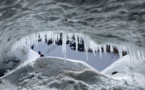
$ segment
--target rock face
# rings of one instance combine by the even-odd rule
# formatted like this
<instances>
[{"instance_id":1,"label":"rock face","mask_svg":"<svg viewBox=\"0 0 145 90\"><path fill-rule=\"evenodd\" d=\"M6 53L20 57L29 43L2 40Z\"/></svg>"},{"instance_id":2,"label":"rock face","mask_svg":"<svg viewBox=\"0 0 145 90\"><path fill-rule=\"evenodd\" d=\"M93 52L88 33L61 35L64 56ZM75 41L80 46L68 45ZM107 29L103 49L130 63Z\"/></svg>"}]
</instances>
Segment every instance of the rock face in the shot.
<instances>
[{"instance_id":1,"label":"rock face","mask_svg":"<svg viewBox=\"0 0 145 90\"><path fill-rule=\"evenodd\" d=\"M144 81L140 82L139 81L137 82L138 78L133 78L135 79L133 80L139 84L132 83L128 80L124 78L124 80L113 79L106 76L93 69L93 68L86 64L87 63L75 61L58 58L48 57L50 58L38 58L35 62L24 65L19 67L13 71L1 78L2 82L0 85L0 88L5 88L1 90L9 90L10 88L14 88L13 90L58 90L97 90L122 90L144 90ZM132 79L132 75L125 75L127 76ZM145 79L143 76L141 80ZM5 87L7 86L8 83L9 85L9 87ZM134 77L136 76L135 74Z\"/></svg>"}]
</instances>

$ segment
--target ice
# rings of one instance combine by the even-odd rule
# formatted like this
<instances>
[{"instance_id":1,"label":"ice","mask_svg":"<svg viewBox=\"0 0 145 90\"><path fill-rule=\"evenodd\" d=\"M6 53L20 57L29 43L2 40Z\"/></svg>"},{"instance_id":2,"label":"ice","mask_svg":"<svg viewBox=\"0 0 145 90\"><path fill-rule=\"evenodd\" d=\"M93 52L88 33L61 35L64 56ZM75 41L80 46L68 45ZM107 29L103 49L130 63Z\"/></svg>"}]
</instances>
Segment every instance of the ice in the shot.
<instances>
[{"instance_id":1,"label":"ice","mask_svg":"<svg viewBox=\"0 0 145 90\"><path fill-rule=\"evenodd\" d=\"M42 31L34 34L31 34L22 38L19 40L13 45L12 52L17 52L15 51L21 52L21 47L22 49L25 45L29 47L34 44L37 43L39 38L36 37L40 37L41 38L43 43L46 41L44 40L52 40L55 48L55 42L61 38L62 38L62 53L65 59L67 59L66 44L67 40L72 40L76 45L76 50L77 52L78 44L80 43L84 43L85 50L86 54L86 60L88 60L88 50L91 49L95 56L96 51L100 53L100 57L102 57L102 53L106 53L107 48L106 48L108 44L110 47L110 51L113 52L114 52L114 48L117 48L120 58L123 56L122 53L123 51L127 52L128 56L129 57L130 57L129 61L131 65L136 66L140 65L141 64L145 61L144 52L145 52L144 49L143 49L132 44L124 43L119 43L121 44L115 43L117 44L105 43L99 43L90 38L89 36L82 33L73 33L61 31ZM26 57L30 57L28 52L28 55L24 55L20 53L20 56L18 52L17 56L22 62L29 61L34 61L35 57L33 60L30 60L30 58L26 58ZM125 70L128 69L128 66L124 66Z\"/></svg>"},{"instance_id":2,"label":"ice","mask_svg":"<svg viewBox=\"0 0 145 90\"><path fill-rule=\"evenodd\" d=\"M122 57L122 47L120 46L118 48L117 46L118 53L119 51L119 56Z\"/></svg>"},{"instance_id":3,"label":"ice","mask_svg":"<svg viewBox=\"0 0 145 90\"><path fill-rule=\"evenodd\" d=\"M102 58L102 46L99 46L100 57Z\"/></svg>"},{"instance_id":4,"label":"ice","mask_svg":"<svg viewBox=\"0 0 145 90\"><path fill-rule=\"evenodd\" d=\"M145 59L145 41L144 34L145 30L144 6L145 1L143 0L83 0L1 0L0 3L0 61L7 61L7 59L12 59L8 56L12 57L13 55L20 59L23 62L31 60L36 60L37 54L31 51L30 52L30 48L26 48L38 42L37 36L41 38L43 43L45 42L45 37L48 40L52 39L54 44L57 39L61 37L63 41L62 51L65 58L67 56L66 47L66 43L67 39L71 39L74 35L76 41L74 41L76 44L76 51L78 47L78 42L77 38L84 41L86 54L86 60L88 57L88 49L92 50L95 55L95 51L99 51L101 57L102 57L102 53L106 52L106 45L110 45L111 47L110 51L113 52L115 51L114 47L116 47L119 54L121 60L124 62L123 65L119 64L118 66L123 68L125 70L136 71L143 72ZM94 76L90 79L83 82L75 79L79 77L74 77L69 77L68 83L73 81L73 85L79 87L92 87L87 83L91 83ZM103 87L99 88L100 89L120 89L116 84L117 82L113 81L112 86L109 86L106 79L101 80L97 78L98 79L94 82ZM126 84L123 89L131 90L139 90L138 88L129 88L131 87L137 85L141 82L137 82L132 81L132 83L128 89L128 83L124 83ZM77 76L81 75L79 78L84 75L84 77L88 75L88 77L91 71L88 73L80 72L72 75ZM57 81L53 85L61 86L64 80L65 81L67 77ZM22 75L26 71L21 73L19 72L13 75L12 80L14 76L19 81L18 77ZM128 55L124 57L122 55L122 51L127 51ZM23 83L22 87L27 84L23 81L14 85L19 85ZM34 90L31 88L27 89L26 87L23 87L22 90ZM60 88L63 90L68 90L69 84L64 86L68 86L68 88ZM96 88L88 88L91 90L95 90ZM104 83L108 85L108 87L104 86ZM47 65L43 62L38 64L42 64ZM117 67L113 69L121 69L116 66ZM38 83L37 84L32 87L37 87ZM61 84L57 83L62 80ZM26 70L32 66L30 66L25 69ZM33 82L33 78L29 81ZM15 80L10 82L15 83ZM30 54L33 53L34 57ZM33 71L34 69L37 71L35 68L31 70ZM130 68L126 63L129 64ZM13 54L8 54L10 52ZM86 82L90 80L91 82ZM62 33L62 36L59 34ZM36 82L38 80L34 80ZM114 83L116 86L115 88ZM40 84L43 85L43 83Z\"/></svg>"},{"instance_id":5,"label":"ice","mask_svg":"<svg viewBox=\"0 0 145 90\"><path fill-rule=\"evenodd\" d=\"M79 37L75 36L75 40L76 46L76 53L78 49L78 38Z\"/></svg>"},{"instance_id":6,"label":"ice","mask_svg":"<svg viewBox=\"0 0 145 90\"><path fill-rule=\"evenodd\" d=\"M106 45L103 45L103 50L106 55L106 51L107 53L106 49L107 48Z\"/></svg>"},{"instance_id":7,"label":"ice","mask_svg":"<svg viewBox=\"0 0 145 90\"><path fill-rule=\"evenodd\" d=\"M66 54L66 46L67 40L71 40L73 41L72 37L73 39L74 37L74 42L76 46L76 52L78 48L78 43L82 42L82 41L84 42L84 46L86 54L86 60L88 60L88 50L91 49L95 56L95 52L100 52L100 57L102 57L102 53L104 53L108 52L105 50L107 49L107 45L111 46L110 47L110 51L113 52L114 45L118 51L120 57L124 56L122 54L123 52L127 52L129 55L131 60L136 61L136 63L140 63L144 61L145 61L145 59L144 55L145 51L143 49L139 48L138 47L127 43L125 44L119 44L121 45L113 44L112 45L109 43L103 44L99 44L92 40L91 39L90 37L85 35L86 34L78 33L72 33L61 31L42 31L44 32L40 32L33 34L30 35L22 38L14 44L12 50L16 50L17 48L21 48L22 46L26 44L28 46L34 45L33 44L38 42L38 38L36 37L40 37L43 43L44 43L46 39L49 40L51 39L53 42L55 46L55 42L59 39L62 38L62 44L63 42L62 49L62 53L66 59L67 55ZM102 51L103 48L103 52ZM136 51L137 50L139 51Z\"/></svg>"},{"instance_id":8,"label":"ice","mask_svg":"<svg viewBox=\"0 0 145 90\"><path fill-rule=\"evenodd\" d=\"M62 52L65 58L66 58L66 53L67 55L66 50L66 43L67 39L66 41L67 37L65 32L62 36L62 42L63 40L62 45Z\"/></svg>"},{"instance_id":9,"label":"ice","mask_svg":"<svg viewBox=\"0 0 145 90\"><path fill-rule=\"evenodd\" d=\"M113 47L114 46L110 45L110 51L113 52Z\"/></svg>"}]
</instances>

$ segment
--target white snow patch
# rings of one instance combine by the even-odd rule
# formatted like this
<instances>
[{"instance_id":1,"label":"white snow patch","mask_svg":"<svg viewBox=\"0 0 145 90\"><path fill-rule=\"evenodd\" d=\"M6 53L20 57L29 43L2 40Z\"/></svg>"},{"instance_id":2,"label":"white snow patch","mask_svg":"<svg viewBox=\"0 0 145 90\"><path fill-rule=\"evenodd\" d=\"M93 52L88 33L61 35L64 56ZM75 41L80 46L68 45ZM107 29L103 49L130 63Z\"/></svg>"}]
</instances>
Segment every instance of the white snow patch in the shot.
<instances>
[{"instance_id":1,"label":"white snow patch","mask_svg":"<svg viewBox=\"0 0 145 90\"><path fill-rule=\"evenodd\" d=\"M137 60L130 60L132 59L128 56L130 55L127 55L117 60L107 68L106 69L102 71L102 73L109 74L111 75L113 71L114 72L117 71L119 73L125 73L123 74L128 73L137 73L144 74L145 76L145 68L144 70L145 66L145 62L140 63L140 64L135 61Z\"/></svg>"}]
</instances>

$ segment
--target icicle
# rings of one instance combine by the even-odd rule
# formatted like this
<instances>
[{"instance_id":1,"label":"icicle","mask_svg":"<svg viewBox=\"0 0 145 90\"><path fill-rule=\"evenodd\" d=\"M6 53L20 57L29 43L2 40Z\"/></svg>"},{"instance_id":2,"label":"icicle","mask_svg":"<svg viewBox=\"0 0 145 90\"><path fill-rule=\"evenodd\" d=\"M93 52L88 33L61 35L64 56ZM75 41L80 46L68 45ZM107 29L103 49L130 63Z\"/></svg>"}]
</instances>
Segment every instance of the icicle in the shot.
<instances>
[{"instance_id":1,"label":"icicle","mask_svg":"<svg viewBox=\"0 0 145 90\"><path fill-rule=\"evenodd\" d=\"M60 33L56 33L55 37L55 41L54 45L56 45L56 43L58 40L58 35L60 35Z\"/></svg>"},{"instance_id":2,"label":"icicle","mask_svg":"<svg viewBox=\"0 0 145 90\"><path fill-rule=\"evenodd\" d=\"M58 33L57 36L57 42L60 38L60 33Z\"/></svg>"},{"instance_id":3,"label":"icicle","mask_svg":"<svg viewBox=\"0 0 145 90\"><path fill-rule=\"evenodd\" d=\"M113 51L113 47L114 46L110 45L110 51L113 52L114 50Z\"/></svg>"},{"instance_id":4,"label":"icicle","mask_svg":"<svg viewBox=\"0 0 145 90\"><path fill-rule=\"evenodd\" d=\"M88 51L86 51L86 59L88 62Z\"/></svg>"},{"instance_id":5,"label":"icicle","mask_svg":"<svg viewBox=\"0 0 145 90\"><path fill-rule=\"evenodd\" d=\"M47 39L46 37L47 40L52 39L50 37L50 33L47 33Z\"/></svg>"},{"instance_id":6,"label":"icicle","mask_svg":"<svg viewBox=\"0 0 145 90\"><path fill-rule=\"evenodd\" d=\"M62 52L64 56L65 60L66 58L66 33L63 33L62 36L62 43L63 41L62 46Z\"/></svg>"},{"instance_id":7,"label":"icicle","mask_svg":"<svg viewBox=\"0 0 145 90\"><path fill-rule=\"evenodd\" d=\"M102 58L102 49L101 45L99 46L100 58Z\"/></svg>"},{"instance_id":8,"label":"icicle","mask_svg":"<svg viewBox=\"0 0 145 90\"><path fill-rule=\"evenodd\" d=\"M135 49L131 46L129 47L128 45L130 59L132 61L130 63L133 65L135 61L132 59L134 59L133 56L133 49Z\"/></svg>"},{"instance_id":9,"label":"icicle","mask_svg":"<svg viewBox=\"0 0 145 90\"><path fill-rule=\"evenodd\" d=\"M72 41L72 37L70 33L68 33L67 36L68 36L68 40L71 41Z\"/></svg>"},{"instance_id":10,"label":"icicle","mask_svg":"<svg viewBox=\"0 0 145 90\"><path fill-rule=\"evenodd\" d=\"M141 56L140 52L137 50L137 57L139 62L141 62L142 59Z\"/></svg>"},{"instance_id":11,"label":"icicle","mask_svg":"<svg viewBox=\"0 0 145 90\"><path fill-rule=\"evenodd\" d=\"M96 45L96 47L95 51L98 52L99 52L99 45Z\"/></svg>"},{"instance_id":12,"label":"icicle","mask_svg":"<svg viewBox=\"0 0 145 90\"><path fill-rule=\"evenodd\" d=\"M94 42L90 41L90 48L92 51L95 57L96 56L96 52L95 54L97 46L96 45Z\"/></svg>"},{"instance_id":13,"label":"icicle","mask_svg":"<svg viewBox=\"0 0 145 90\"><path fill-rule=\"evenodd\" d=\"M94 41L90 39L90 37L84 35L79 33L80 34L76 33L69 33L63 32L47 31L48 32L42 31L44 32L39 32L35 34L33 34L29 36L27 36L21 39L17 42L14 44L13 49L16 49L22 46L23 45L27 44L29 46L37 42L38 42L38 38L36 38L40 35L41 38L43 43L44 43L46 37L47 41L48 40L52 39L53 41L54 46L55 44L55 42L59 40L61 37L62 39L62 53L64 56L65 59L67 54L66 51L66 44L67 40L72 41L76 43L76 52L78 49L78 44L79 44L83 42L84 43L84 47L86 55L86 60L88 60L88 49L91 49L94 55L96 54L96 51L99 51L101 59L102 57L102 47L105 54L107 53L106 45L109 45L107 44L106 44L102 46L95 43L97 42L94 42ZM143 60L145 59L144 52L142 49L141 52L139 52L140 50L136 52L137 51L133 50L132 49L136 48L130 45L126 44L125 46L117 46L117 49L120 57L122 57L122 51L126 51L129 52L131 60L133 60L139 58L141 59L139 60ZM108 44L110 45L110 50L111 52L115 51L112 49L114 48L113 45ZM75 39L74 41L72 38L73 36ZM62 32L62 37L61 35Z\"/></svg>"},{"instance_id":14,"label":"icicle","mask_svg":"<svg viewBox=\"0 0 145 90\"><path fill-rule=\"evenodd\" d=\"M39 33L40 37L41 41L42 39L42 43L45 43L45 33L44 32L41 32Z\"/></svg>"},{"instance_id":15,"label":"icicle","mask_svg":"<svg viewBox=\"0 0 145 90\"><path fill-rule=\"evenodd\" d=\"M82 41L82 40L79 36L78 41L79 45Z\"/></svg>"},{"instance_id":16,"label":"icicle","mask_svg":"<svg viewBox=\"0 0 145 90\"><path fill-rule=\"evenodd\" d=\"M125 46L123 46L122 49L123 51L127 52L127 50Z\"/></svg>"},{"instance_id":17,"label":"icicle","mask_svg":"<svg viewBox=\"0 0 145 90\"><path fill-rule=\"evenodd\" d=\"M122 47L120 46L118 47L117 48L118 52L120 57L122 57Z\"/></svg>"},{"instance_id":18,"label":"icicle","mask_svg":"<svg viewBox=\"0 0 145 90\"><path fill-rule=\"evenodd\" d=\"M145 61L145 52L143 50L143 57L144 57L143 61Z\"/></svg>"},{"instance_id":19,"label":"icicle","mask_svg":"<svg viewBox=\"0 0 145 90\"><path fill-rule=\"evenodd\" d=\"M136 60L136 55L134 54L136 54L133 48L132 50L132 59L134 62L138 60Z\"/></svg>"},{"instance_id":20,"label":"icicle","mask_svg":"<svg viewBox=\"0 0 145 90\"><path fill-rule=\"evenodd\" d=\"M56 33L52 36L53 39L53 41L54 47L56 43L55 43L57 40L58 33Z\"/></svg>"},{"instance_id":21,"label":"icicle","mask_svg":"<svg viewBox=\"0 0 145 90\"><path fill-rule=\"evenodd\" d=\"M145 61L145 55L143 50L141 53L142 61Z\"/></svg>"},{"instance_id":22,"label":"icicle","mask_svg":"<svg viewBox=\"0 0 145 90\"><path fill-rule=\"evenodd\" d=\"M76 48L76 53L78 49L78 38L76 34L75 36L75 40Z\"/></svg>"},{"instance_id":23,"label":"icicle","mask_svg":"<svg viewBox=\"0 0 145 90\"><path fill-rule=\"evenodd\" d=\"M88 62L88 48L86 44L88 43L84 41L84 46L86 54L86 59ZM84 40L85 40L85 39L84 38Z\"/></svg>"},{"instance_id":24,"label":"icicle","mask_svg":"<svg viewBox=\"0 0 145 90\"><path fill-rule=\"evenodd\" d=\"M106 45L103 45L103 50L106 56L107 53L106 52Z\"/></svg>"},{"instance_id":25,"label":"icicle","mask_svg":"<svg viewBox=\"0 0 145 90\"><path fill-rule=\"evenodd\" d=\"M92 49L94 56L96 56L96 47L93 48L95 49Z\"/></svg>"}]
</instances>

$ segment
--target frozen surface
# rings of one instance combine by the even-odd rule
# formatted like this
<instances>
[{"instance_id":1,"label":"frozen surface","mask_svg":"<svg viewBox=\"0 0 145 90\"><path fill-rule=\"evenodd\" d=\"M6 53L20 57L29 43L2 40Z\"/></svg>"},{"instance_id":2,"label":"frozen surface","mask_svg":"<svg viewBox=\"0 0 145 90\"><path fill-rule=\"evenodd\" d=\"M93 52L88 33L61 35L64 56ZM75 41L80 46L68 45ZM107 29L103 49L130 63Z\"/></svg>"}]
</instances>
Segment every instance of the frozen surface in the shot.
<instances>
[{"instance_id":1,"label":"frozen surface","mask_svg":"<svg viewBox=\"0 0 145 90\"><path fill-rule=\"evenodd\" d=\"M39 58L34 62L32 62L26 65L20 67L16 69L11 73L9 73L3 77L1 78L2 82L0 85L0 89L1 88L4 90L8 90L9 88L13 88L13 90L40 90L38 89L45 90L91 90L99 90L106 89L110 90L114 89L121 90L144 90L145 82L145 78L143 75L137 74L125 74L121 76L114 76L114 80L110 77L108 77L100 73L87 64L83 62L79 61L71 60L66 60L62 58L48 57L46 58ZM9 84L9 87L7 87L7 84Z\"/></svg>"},{"instance_id":2,"label":"frozen surface","mask_svg":"<svg viewBox=\"0 0 145 90\"><path fill-rule=\"evenodd\" d=\"M37 41L35 38L39 36L43 37L48 36L53 37L55 41L57 37L56 32L64 31L63 37L63 41L67 41L66 40L66 34L71 33L75 33L75 36L83 37L84 40L86 40L85 49L87 50L88 47L96 47L92 50L100 49L104 45L108 44L116 46L120 53L124 48L129 53L131 62L136 62L132 64L133 70L139 71L141 63L144 69L145 53L145 5L145 0L0 0L0 70L5 68L9 68L15 64L14 61L20 60L21 61L27 57L18 57L19 55L13 58L15 52L13 47L17 47L21 52L20 46L21 48L26 42L30 45ZM125 74L126 70L120 72L123 72L123 75L119 74L115 74L120 76L123 80L115 80L105 76L95 71L91 70L84 70L88 67L83 64L78 68L77 67L78 64L71 62L69 65L61 63L65 60L61 59L53 59L46 60L49 58L40 58L31 65L24 65L15 70L6 76L1 78L2 80L0 87L2 89L10 90L10 88L14 90L16 89L20 90L41 90L46 89L50 90L50 88L54 89L67 90L71 88L75 90L80 90L78 89L87 90L96 90L96 88L102 90L105 88L107 89L138 90L144 90L144 76L137 74L133 73L129 74ZM63 42L63 54L66 55L66 46L65 42ZM66 74L66 73L62 71L70 70L71 72ZM52 64L46 63L50 61L54 62ZM116 69L112 65L112 68L107 70ZM119 63L120 66L126 61ZM57 68L57 66L63 67L61 69ZM127 66L122 66L124 70ZM48 76L51 72L53 75ZM66 67L70 65L71 68ZM120 70L121 68L115 67ZM83 66L85 68L79 68ZM121 53L118 55L122 56ZM29 60L27 61L31 60L32 56ZM55 61L56 60L57 64L56 65ZM50 66L52 68L47 68ZM35 59L38 57L34 57ZM79 71L72 71L77 70Z\"/></svg>"}]
</instances>

